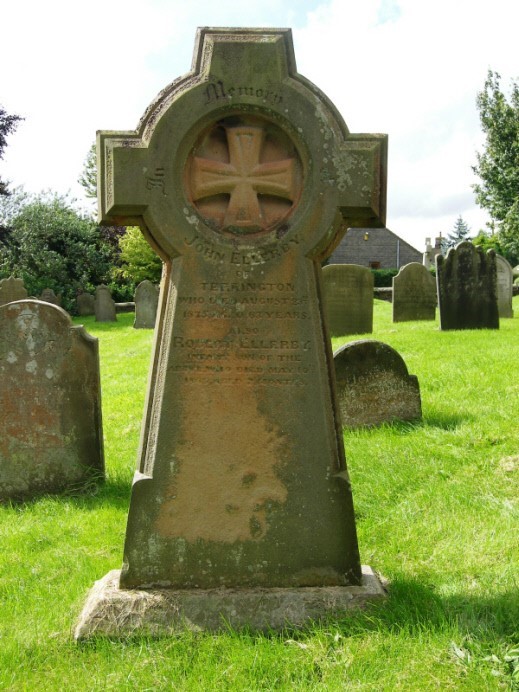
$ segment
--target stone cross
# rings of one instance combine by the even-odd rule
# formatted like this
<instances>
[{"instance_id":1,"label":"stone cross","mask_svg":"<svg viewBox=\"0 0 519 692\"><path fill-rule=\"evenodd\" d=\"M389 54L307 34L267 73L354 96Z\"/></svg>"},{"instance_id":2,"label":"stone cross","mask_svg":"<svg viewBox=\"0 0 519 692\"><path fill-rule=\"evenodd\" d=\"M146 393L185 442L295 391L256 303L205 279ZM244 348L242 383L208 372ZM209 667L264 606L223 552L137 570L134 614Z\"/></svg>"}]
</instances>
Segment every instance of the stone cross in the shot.
<instances>
[{"instance_id":1,"label":"stone cross","mask_svg":"<svg viewBox=\"0 0 519 692\"><path fill-rule=\"evenodd\" d=\"M335 586L361 583L361 573L350 488L334 389L334 365L321 304L321 261L331 252L348 226L385 226L387 136L351 134L334 106L314 85L297 73L290 30L221 30L199 29L192 72L168 86L149 107L135 132L98 133L100 216L104 224L138 225L165 263L146 413L142 431L139 468L133 484L120 585L122 589L160 587L174 588Z\"/></svg>"}]
</instances>

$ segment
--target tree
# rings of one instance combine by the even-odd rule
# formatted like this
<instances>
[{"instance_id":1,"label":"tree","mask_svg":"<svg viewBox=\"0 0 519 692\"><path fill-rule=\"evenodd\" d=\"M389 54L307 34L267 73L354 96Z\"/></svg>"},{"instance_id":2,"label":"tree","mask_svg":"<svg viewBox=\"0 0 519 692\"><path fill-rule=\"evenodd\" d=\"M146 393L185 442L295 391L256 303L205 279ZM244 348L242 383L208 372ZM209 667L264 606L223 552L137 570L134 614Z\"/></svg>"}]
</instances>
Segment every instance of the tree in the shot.
<instances>
[{"instance_id":1,"label":"tree","mask_svg":"<svg viewBox=\"0 0 519 692\"><path fill-rule=\"evenodd\" d=\"M121 249L120 262L123 276L132 280L137 284L146 279L156 283L160 281L162 270L162 262L146 241L138 227L127 227L125 235L120 238L119 243Z\"/></svg>"},{"instance_id":2,"label":"tree","mask_svg":"<svg viewBox=\"0 0 519 692\"><path fill-rule=\"evenodd\" d=\"M86 198L97 200L97 169L96 146L94 142L90 148L83 164L83 171L78 181L85 191Z\"/></svg>"},{"instance_id":3,"label":"tree","mask_svg":"<svg viewBox=\"0 0 519 692\"><path fill-rule=\"evenodd\" d=\"M501 244L510 261L519 257L519 84L513 81L509 100L501 91L499 73L489 70L483 91L478 94L477 102L482 128L486 138L483 153L477 153L477 165L472 168L481 181L473 186L478 204L487 210L491 218L490 228L499 234Z\"/></svg>"},{"instance_id":4,"label":"tree","mask_svg":"<svg viewBox=\"0 0 519 692\"><path fill-rule=\"evenodd\" d=\"M22 119L21 116L15 115L8 115L2 106L0 106L0 159L2 159L7 142L6 139L9 134L15 130L18 123ZM8 195L9 193L7 189L7 183L2 181L0 177L0 195Z\"/></svg>"},{"instance_id":5,"label":"tree","mask_svg":"<svg viewBox=\"0 0 519 692\"><path fill-rule=\"evenodd\" d=\"M461 215L459 215L454 225L452 232L448 234L446 238L442 239L442 251L446 252L449 248L453 247L462 241L468 239L467 237L471 230L468 225L463 219Z\"/></svg>"},{"instance_id":6,"label":"tree","mask_svg":"<svg viewBox=\"0 0 519 692\"><path fill-rule=\"evenodd\" d=\"M61 294L64 308L71 312L75 311L75 299L79 289L93 290L94 285L108 281L111 264L110 246L104 241L100 229L93 220L74 210L68 198L54 193L43 193L34 197L25 197L12 217L8 218L7 238L3 238L0 266L0 273L6 276L13 274L23 279L29 295L39 295L45 287L52 288L56 294Z\"/></svg>"}]
</instances>

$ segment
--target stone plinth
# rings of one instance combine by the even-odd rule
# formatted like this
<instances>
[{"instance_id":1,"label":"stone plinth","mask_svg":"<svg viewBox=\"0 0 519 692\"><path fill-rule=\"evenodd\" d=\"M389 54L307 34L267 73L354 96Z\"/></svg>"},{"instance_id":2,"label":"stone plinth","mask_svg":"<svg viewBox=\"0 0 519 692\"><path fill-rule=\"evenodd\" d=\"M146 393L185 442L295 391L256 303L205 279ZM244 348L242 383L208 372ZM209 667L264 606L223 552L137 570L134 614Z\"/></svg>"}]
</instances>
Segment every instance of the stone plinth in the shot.
<instances>
[{"instance_id":1,"label":"stone plinth","mask_svg":"<svg viewBox=\"0 0 519 692\"><path fill-rule=\"evenodd\" d=\"M338 587L271 588L188 590L160 589L146 590L120 589L118 585L120 573L117 569L110 572L92 588L73 634L78 641L97 636L113 636L143 635L152 637L171 636L188 630L217 632L245 628L260 631L278 630L288 626L301 626L333 616L338 617L384 598L385 589L377 575L368 566L363 566L361 583L356 586Z\"/></svg>"}]
</instances>

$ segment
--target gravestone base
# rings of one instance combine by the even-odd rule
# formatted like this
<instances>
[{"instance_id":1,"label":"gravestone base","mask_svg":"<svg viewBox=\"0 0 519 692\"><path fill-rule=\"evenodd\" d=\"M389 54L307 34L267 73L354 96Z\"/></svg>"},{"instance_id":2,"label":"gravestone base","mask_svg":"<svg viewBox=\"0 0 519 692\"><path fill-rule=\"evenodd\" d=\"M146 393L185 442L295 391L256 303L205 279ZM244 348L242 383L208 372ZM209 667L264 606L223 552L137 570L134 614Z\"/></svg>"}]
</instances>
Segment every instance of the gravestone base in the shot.
<instances>
[{"instance_id":1,"label":"gravestone base","mask_svg":"<svg viewBox=\"0 0 519 692\"><path fill-rule=\"evenodd\" d=\"M384 598L386 591L379 578L369 566L362 566L362 586L325 587L212 589L178 590L167 589L131 590L118 588L120 570L112 570L102 579L96 582L90 592L75 630L74 636L76 640L84 640L94 636L122 637L136 634L156 637L175 635L187 630L216 632L231 627L235 629L246 627L253 630L277 630L287 626L300 626L327 616L335 616Z\"/></svg>"}]
</instances>

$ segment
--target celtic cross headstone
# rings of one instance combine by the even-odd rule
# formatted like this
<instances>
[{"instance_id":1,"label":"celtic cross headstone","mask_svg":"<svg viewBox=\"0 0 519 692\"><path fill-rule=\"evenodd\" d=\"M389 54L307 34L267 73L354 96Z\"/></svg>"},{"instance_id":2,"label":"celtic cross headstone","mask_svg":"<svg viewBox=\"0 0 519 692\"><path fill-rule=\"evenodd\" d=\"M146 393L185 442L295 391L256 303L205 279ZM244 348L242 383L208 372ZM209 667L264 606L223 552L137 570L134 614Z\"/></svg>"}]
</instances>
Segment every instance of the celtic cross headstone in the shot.
<instances>
[{"instance_id":1,"label":"celtic cross headstone","mask_svg":"<svg viewBox=\"0 0 519 692\"><path fill-rule=\"evenodd\" d=\"M191 73L167 87L147 110L136 132L98 133L100 212L104 224L138 225L166 263L139 463L133 486L121 574L109 577L103 588L174 590L189 620L212 628L222 615L235 624L277 626L270 606L268 589L304 592L301 588L360 588L362 581L351 494L333 385L334 364L321 303L321 261L330 253L347 226L384 226L387 142L386 135L351 135L337 110L315 86L297 73L290 30L232 30L200 29ZM219 606L204 605L195 614L186 594L230 586ZM263 607L234 594L233 589L265 587ZM88 626L82 626L76 636L88 636Z\"/></svg>"}]
</instances>

